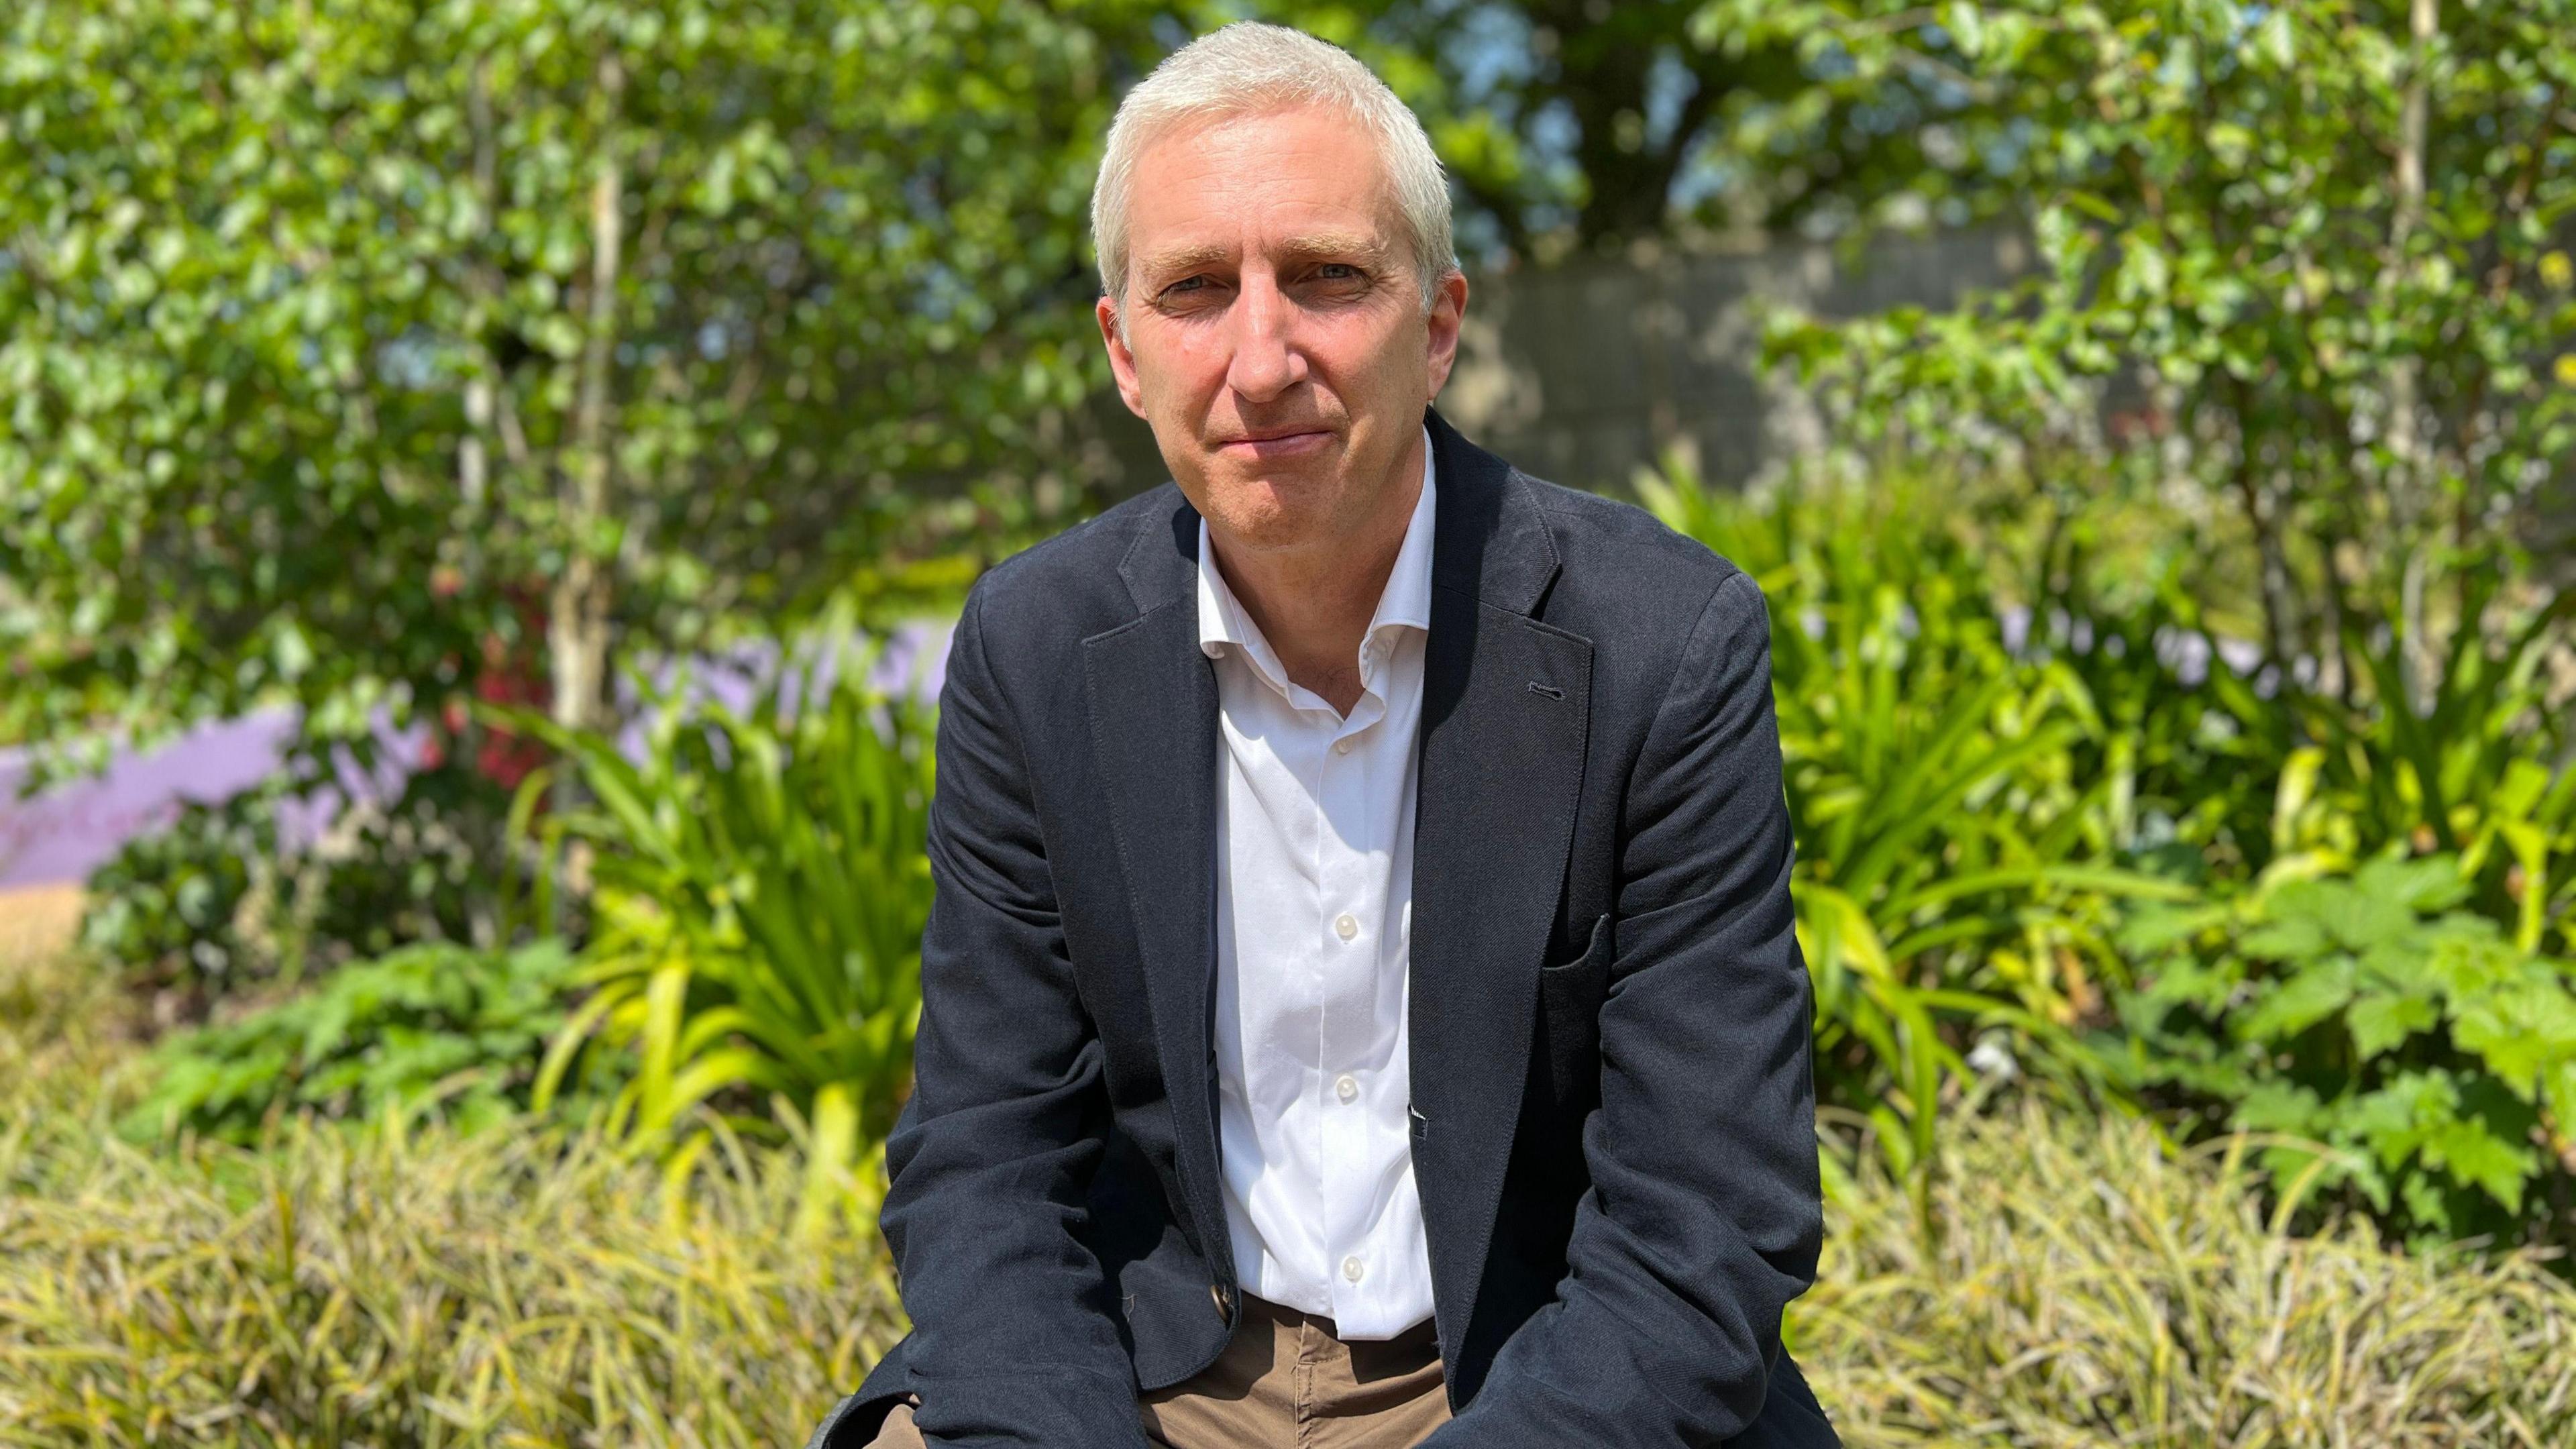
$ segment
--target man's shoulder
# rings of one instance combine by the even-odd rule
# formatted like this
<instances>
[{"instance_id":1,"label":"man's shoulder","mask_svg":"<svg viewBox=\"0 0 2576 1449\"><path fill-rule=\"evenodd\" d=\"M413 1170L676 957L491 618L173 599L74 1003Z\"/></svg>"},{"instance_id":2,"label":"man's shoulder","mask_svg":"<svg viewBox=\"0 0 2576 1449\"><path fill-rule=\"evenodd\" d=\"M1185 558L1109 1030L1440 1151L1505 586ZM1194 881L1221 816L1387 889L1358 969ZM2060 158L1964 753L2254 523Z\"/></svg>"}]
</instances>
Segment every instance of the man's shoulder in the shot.
<instances>
[{"instance_id":1,"label":"man's shoulder","mask_svg":"<svg viewBox=\"0 0 2576 1449\"><path fill-rule=\"evenodd\" d=\"M978 611L989 632L1060 646L1116 626L1135 617L1136 607L1120 567L1137 542L1140 530L1169 517L1181 501L1177 487L1167 481L1004 559L987 570L970 589L969 608Z\"/></svg>"},{"instance_id":2,"label":"man's shoulder","mask_svg":"<svg viewBox=\"0 0 2576 1449\"><path fill-rule=\"evenodd\" d=\"M1703 542L1678 531L1638 505L1541 480L1515 468L1514 477L1544 517L1558 556L1559 577L1550 591L1548 614L1583 616L1563 618L1566 625L1586 634L1614 620L1661 633L1690 624L1722 586L1745 571Z\"/></svg>"}]
</instances>

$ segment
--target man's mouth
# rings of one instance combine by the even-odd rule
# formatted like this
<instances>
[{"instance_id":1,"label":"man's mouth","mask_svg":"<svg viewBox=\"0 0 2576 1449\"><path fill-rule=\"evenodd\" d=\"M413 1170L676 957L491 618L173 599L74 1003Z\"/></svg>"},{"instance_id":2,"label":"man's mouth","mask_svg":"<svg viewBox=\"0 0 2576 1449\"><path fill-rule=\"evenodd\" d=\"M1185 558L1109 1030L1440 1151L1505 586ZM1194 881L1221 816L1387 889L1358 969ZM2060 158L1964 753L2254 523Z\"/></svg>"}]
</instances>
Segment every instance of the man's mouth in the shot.
<instances>
[{"instance_id":1,"label":"man's mouth","mask_svg":"<svg viewBox=\"0 0 2576 1449\"><path fill-rule=\"evenodd\" d=\"M1295 456L1314 451L1326 445L1333 436L1327 429L1267 430L1223 442L1217 447L1220 453L1241 457L1265 459Z\"/></svg>"}]
</instances>

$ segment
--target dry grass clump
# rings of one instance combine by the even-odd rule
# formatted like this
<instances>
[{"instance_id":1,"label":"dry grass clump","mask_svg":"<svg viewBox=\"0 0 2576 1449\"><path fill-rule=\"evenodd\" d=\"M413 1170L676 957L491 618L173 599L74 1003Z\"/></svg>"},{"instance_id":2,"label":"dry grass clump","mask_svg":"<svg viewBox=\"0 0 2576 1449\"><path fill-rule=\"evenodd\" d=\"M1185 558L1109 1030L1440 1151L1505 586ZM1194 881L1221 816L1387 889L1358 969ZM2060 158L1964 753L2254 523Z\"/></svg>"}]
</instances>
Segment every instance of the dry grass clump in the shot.
<instances>
[{"instance_id":1,"label":"dry grass clump","mask_svg":"<svg viewBox=\"0 0 2576 1449\"><path fill-rule=\"evenodd\" d=\"M2531 1255L2399 1254L2358 1221L2303 1239L2281 1233L2266 1213L2242 1138L2172 1156L2143 1123L2062 1118L2028 1108L1946 1129L1943 1172L1935 1193L1946 1235L1927 1255L1904 1194L1867 1171L1832 1203L1819 1285L1793 1308L1790 1341L1850 1446L2134 1446L2138 1449L2250 1449L2565 1445L2576 1442L2576 1291Z\"/></svg>"},{"instance_id":2,"label":"dry grass clump","mask_svg":"<svg viewBox=\"0 0 2576 1449\"><path fill-rule=\"evenodd\" d=\"M143 1151L113 1141L106 1128L121 1095L119 1043L57 1009L84 992L74 979L0 974L0 1151L0 1445L761 1445L795 1445L891 1342L901 1320L873 1223L838 1220L797 1232L800 1159L721 1140L676 1182L593 1141L530 1125L459 1137L442 1130L292 1128L259 1151L209 1145Z\"/></svg>"}]
</instances>

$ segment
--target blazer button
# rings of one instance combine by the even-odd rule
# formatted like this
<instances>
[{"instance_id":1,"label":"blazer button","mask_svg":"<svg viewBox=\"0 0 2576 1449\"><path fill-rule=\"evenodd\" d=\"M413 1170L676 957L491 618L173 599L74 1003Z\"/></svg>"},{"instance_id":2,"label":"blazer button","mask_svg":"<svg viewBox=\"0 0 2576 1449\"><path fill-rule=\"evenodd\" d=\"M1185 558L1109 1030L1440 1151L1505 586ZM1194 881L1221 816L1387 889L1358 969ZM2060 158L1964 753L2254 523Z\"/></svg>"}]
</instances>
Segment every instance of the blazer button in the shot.
<instances>
[{"instance_id":1,"label":"blazer button","mask_svg":"<svg viewBox=\"0 0 2576 1449\"><path fill-rule=\"evenodd\" d=\"M1233 1292L1224 1285L1212 1283L1210 1290L1212 1301L1220 1318L1231 1321L1233 1309Z\"/></svg>"}]
</instances>

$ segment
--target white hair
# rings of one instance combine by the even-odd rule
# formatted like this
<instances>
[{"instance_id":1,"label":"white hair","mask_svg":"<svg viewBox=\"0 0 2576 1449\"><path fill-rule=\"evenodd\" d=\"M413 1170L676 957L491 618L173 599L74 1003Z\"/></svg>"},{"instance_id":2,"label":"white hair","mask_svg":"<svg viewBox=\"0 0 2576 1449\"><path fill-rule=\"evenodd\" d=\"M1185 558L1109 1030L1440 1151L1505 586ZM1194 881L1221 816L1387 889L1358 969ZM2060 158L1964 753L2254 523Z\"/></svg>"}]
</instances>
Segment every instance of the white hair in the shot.
<instances>
[{"instance_id":1,"label":"white hair","mask_svg":"<svg viewBox=\"0 0 2576 1449\"><path fill-rule=\"evenodd\" d=\"M1091 221L1104 293L1118 306L1122 335L1130 267L1128 204L1137 158L1153 141L1183 126L1309 105L1338 108L1373 131L1398 211L1410 232L1423 311L1432 310L1437 282L1458 268L1454 250L1450 198L1442 166L1418 118L1365 64L1338 47L1289 27L1239 21L1207 34L1171 54L1126 95L1114 117L1092 199Z\"/></svg>"}]
</instances>

